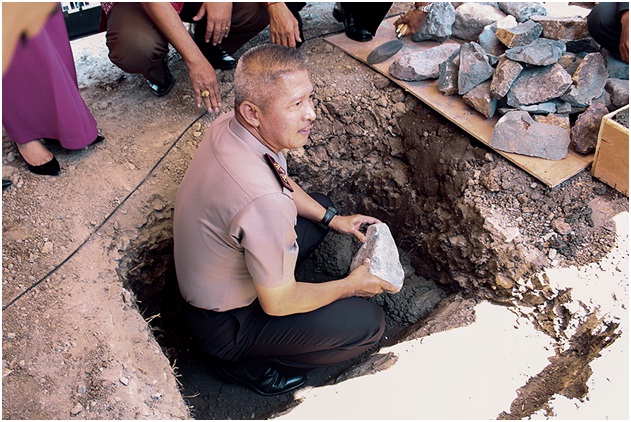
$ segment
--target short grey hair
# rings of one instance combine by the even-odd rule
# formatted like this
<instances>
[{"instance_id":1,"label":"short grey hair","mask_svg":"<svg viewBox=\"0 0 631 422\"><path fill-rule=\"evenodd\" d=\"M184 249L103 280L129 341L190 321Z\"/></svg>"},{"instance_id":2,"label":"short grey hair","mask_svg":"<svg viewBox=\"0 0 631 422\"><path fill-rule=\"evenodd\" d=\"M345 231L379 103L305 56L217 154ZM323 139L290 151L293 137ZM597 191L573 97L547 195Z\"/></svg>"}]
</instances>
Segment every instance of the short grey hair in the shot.
<instances>
[{"instance_id":1,"label":"short grey hair","mask_svg":"<svg viewBox=\"0 0 631 422\"><path fill-rule=\"evenodd\" d=\"M307 59L298 49L271 44L264 44L252 48L244 53L239 60L234 77L235 102L236 108L244 101L249 100L261 108L265 108L268 102L274 95L274 87L277 80L286 74L298 71L307 70Z\"/></svg>"}]
</instances>

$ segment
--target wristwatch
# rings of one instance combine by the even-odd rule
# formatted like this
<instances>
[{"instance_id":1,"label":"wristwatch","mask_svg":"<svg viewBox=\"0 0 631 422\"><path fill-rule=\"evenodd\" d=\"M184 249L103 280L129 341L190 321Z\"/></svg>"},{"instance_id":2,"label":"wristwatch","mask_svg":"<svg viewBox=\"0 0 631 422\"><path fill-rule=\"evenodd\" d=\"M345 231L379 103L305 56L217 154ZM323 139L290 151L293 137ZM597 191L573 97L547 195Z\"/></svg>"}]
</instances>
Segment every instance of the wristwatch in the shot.
<instances>
[{"instance_id":1,"label":"wristwatch","mask_svg":"<svg viewBox=\"0 0 631 422\"><path fill-rule=\"evenodd\" d=\"M428 14L432 7L433 3L425 3L424 5L418 6L414 4L412 7L413 10L418 10Z\"/></svg>"},{"instance_id":2,"label":"wristwatch","mask_svg":"<svg viewBox=\"0 0 631 422\"><path fill-rule=\"evenodd\" d=\"M330 205L327 209L325 214L323 218L319 223L320 226L326 229L328 229L328 227L333 218L337 215L338 211L337 209L331 206Z\"/></svg>"}]
</instances>

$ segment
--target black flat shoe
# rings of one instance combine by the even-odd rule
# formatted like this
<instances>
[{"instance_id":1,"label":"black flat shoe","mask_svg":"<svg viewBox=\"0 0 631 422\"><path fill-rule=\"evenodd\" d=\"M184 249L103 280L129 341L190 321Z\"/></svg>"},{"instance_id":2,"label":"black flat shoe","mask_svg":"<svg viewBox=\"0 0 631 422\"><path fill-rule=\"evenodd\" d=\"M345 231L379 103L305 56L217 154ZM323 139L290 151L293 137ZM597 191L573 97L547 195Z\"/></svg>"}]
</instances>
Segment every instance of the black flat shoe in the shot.
<instances>
[{"instance_id":1,"label":"black flat shoe","mask_svg":"<svg viewBox=\"0 0 631 422\"><path fill-rule=\"evenodd\" d=\"M207 44L200 49L204 55L209 62L215 69L226 70L234 69L237 65L237 60L231 56L224 50L218 46L214 46Z\"/></svg>"},{"instance_id":2,"label":"black flat shoe","mask_svg":"<svg viewBox=\"0 0 631 422\"><path fill-rule=\"evenodd\" d=\"M353 40L360 42L366 42L372 40L373 36L369 31L365 29L358 26L355 21L354 17L350 14L345 12L341 6L340 2L336 2L333 11L333 17L339 22L343 22L345 29L345 33L347 37Z\"/></svg>"},{"instance_id":3,"label":"black flat shoe","mask_svg":"<svg viewBox=\"0 0 631 422\"><path fill-rule=\"evenodd\" d=\"M35 166L28 163L24 158L20 152L16 144L12 142L11 143L19 155L26 164L28 169L33 173L40 175L59 176L60 174L60 167L59 163L54 155L51 160L44 164Z\"/></svg>"},{"instance_id":4,"label":"black flat shoe","mask_svg":"<svg viewBox=\"0 0 631 422\"><path fill-rule=\"evenodd\" d=\"M306 377L304 374L296 376L285 376L272 367L259 366L251 363L242 365L229 363L220 366L219 372L222 377L231 382L243 385L252 389L259 394L267 396L277 395L286 393L300 387L306 383Z\"/></svg>"},{"instance_id":5,"label":"black flat shoe","mask_svg":"<svg viewBox=\"0 0 631 422\"><path fill-rule=\"evenodd\" d=\"M101 135L97 135L97 136L93 142L88 145L94 145L103 142L105 139L105 137Z\"/></svg>"},{"instance_id":6,"label":"black flat shoe","mask_svg":"<svg viewBox=\"0 0 631 422\"><path fill-rule=\"evenodd\" d=\"M154 83L146 79L147 84L152 92L155 96L160 97L167 95L170 91L175 83L175 79L169 69L166 56L163 61L164 77L164 83Z\"/></svg>"},{"instance_id":7,"label":"black flat shoe","mask_svg":"<svg viewBox=\"0 0 631 422\"><path fill-rule=\"evenodd\" d=\"M12 186L12 182L10 180L6 179L2 179L2 190L4 190Z\"/></svg>"}]
</instances>

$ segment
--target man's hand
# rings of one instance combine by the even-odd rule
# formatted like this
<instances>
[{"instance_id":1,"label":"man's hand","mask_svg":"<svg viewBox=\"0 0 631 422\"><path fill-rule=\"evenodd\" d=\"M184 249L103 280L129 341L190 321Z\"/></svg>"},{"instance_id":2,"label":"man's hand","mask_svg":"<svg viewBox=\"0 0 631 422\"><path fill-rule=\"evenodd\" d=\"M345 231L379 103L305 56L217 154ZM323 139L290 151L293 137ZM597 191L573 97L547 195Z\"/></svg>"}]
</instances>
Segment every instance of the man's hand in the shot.
<instances>
[{"instance_id":1,"label":"man's hand","mask_svg":"<svg viewBox=\"0 0 631 422\"><path fill-rule=\"evenodd\" d=\"M628 10L622 13L621 18L621 22L622 28L621 33L620 46L619 44L620 55L623 61L628 64L629 62L629 23Z\"/></svg>"},{"instance_id":2,"label":"man's hand","mask_svg":"<svg viewBox=\"0 0 631 422\"><path fill-rule=\"evenodd\" d=\"M353 296L369 298L387 291L393 293L397 292L401 289L384 280L371 274L369 271L370 265L370 260L366 259L363 264L358 267L346 277L345 281L355 286L352 292Z\"/></svg>"},{"instance_id":3,"label":"man's hand","mask_svg":"<svg viewBox=\"0 0 631 422\"><path fill-rule=\"evenodd\" d=\"M427 18L427 14L419 10L410 9L406 14L401 14L398 19L394 22L394 26L397 27L403 24L407 24L408 29L404 36L410 36L418 32Z\"/></svg>"},{"instance_id":4,"label":"man's hand","mask_svg":"<svg viewBox=\"0 0 631 422\"><path fill-rule=\"evenodd\" d=\"M302 42L300 35L299 26L298 22L291 12L283 2L279 2L268 5L267 10L270 17L270 38L272 43L275 44L287 47L295 48L297 42Z\"/></svg>"},{"instance_id":5,"label":"man's hand","mask_svg":"<svg viewBox=\"0 0 631 422\"><path fill-rule=\"evenodd\" d=\"M232 10L232 2L204 2L200 8L197 14L193 17L193 21L198 22L205 16L207 23L205 37L204 39L206 43L210 42L212 37L212 45L218 45L224 38L228 36L231 24Z\"/></svg>"},{"instance_id":6,"label":"man's hand","mask_svg":"<svg viewBox=\"0 0 631 422\"><path fill-rule=\"evenodd\" d=\"M329 228L338 233L347 234L351 234L355 236L363 243L365 240L365 235L360 230L362 226L380 223L380 220L375 218L358 214L348 216L335 216L329 225Z\"/></svg>"},{"instance_id":7,"label":"man's hand","mask_svg":"<svg viewBox=\"0 0 631 422\"><path fill-rule=\"evenodd\" d=\"M215 71L214 69L202 55L201 59L190 62L186 62L188 69L189 77L198 109L202 106L202 101L208 112L218 113L221 106L221 97ZM206 91L209 95L203 95Z\"/></svg>"}]
</instances>

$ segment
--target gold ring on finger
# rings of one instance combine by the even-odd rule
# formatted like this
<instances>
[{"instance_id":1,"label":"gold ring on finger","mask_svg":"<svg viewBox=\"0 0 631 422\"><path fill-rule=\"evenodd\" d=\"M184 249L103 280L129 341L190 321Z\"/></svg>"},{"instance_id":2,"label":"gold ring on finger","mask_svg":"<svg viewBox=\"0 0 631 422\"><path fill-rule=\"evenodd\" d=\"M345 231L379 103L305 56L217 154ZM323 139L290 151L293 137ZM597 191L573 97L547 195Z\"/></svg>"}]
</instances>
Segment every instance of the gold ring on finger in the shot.
<instances>
[{"instance_id":1,"label":"gold ring on finger","mask_svg":"<svg viewBox=\"0 0 631 422\"><path fill-rule=\"evenodd\" d=\"M225 29L223 30L228 31L229 29L229 27L227 26L223 28Z\"/></svg>"},{"instance_id":2,"label":"gold ring on finger","mask_svg":"<svg viewBox=\"0 0 631 422\"><path fill-rule=\"evenodd\" d=\"M208 90L205 90L201 92L201 96L205 98L205 97L209 97L210 93Z\"/></svg>"}]
</instances>

